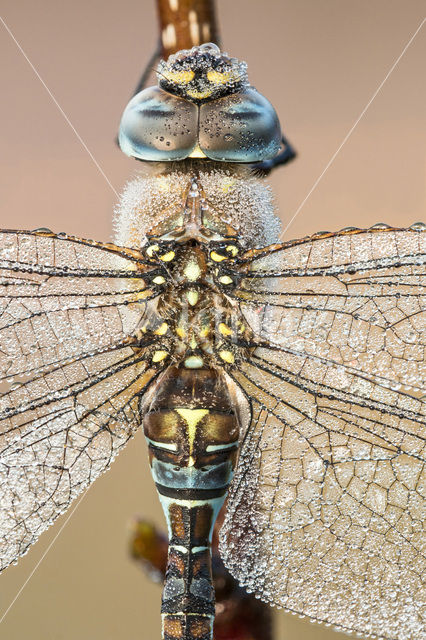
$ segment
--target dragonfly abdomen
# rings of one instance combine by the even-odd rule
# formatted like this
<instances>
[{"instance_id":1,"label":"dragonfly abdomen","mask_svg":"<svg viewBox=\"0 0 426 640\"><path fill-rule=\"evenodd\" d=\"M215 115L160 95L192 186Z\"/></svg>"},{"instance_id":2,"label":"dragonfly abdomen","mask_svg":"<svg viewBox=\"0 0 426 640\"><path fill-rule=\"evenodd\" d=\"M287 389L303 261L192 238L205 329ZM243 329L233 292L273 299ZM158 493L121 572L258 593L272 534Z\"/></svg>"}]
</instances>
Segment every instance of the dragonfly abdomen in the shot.
<instances>
[{"instance_id":1,"label":"dragonfly abdomen","mask_svg":"<svg viewBox=\"0 0 426 640\"><path fill-rule=\"evenodd\" d=\"M142 408L144 431L149 447L151 469L167 521L169 532L169 555L162 600L163 640L209 640L212 636L215 604L211 573L211 537L214 523L227 494L237 457L239 426L224 374L216 369L193 369L169 367L158 380L147 404Z\"/></svg>"}]
</instances>

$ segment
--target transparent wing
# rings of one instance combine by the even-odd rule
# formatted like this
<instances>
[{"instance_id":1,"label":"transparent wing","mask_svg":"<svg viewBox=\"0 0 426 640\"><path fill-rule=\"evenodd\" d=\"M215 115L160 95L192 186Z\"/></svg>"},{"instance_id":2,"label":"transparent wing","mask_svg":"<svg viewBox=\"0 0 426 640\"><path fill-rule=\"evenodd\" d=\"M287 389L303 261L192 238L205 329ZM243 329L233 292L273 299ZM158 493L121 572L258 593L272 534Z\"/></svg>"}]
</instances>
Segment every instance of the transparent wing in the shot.
<instances>
[{"instance_id":1,"label":"transparent wing","mask_svg":"<svg viewBox=\"0 0 426 640\"><path fill-rule=\"evenodd\" d=\"M88 484L106 469L140 424L138 413L139 399L154 374L145 361L145 346L135 335L144 307L144 301L156 293L147 287L142 276L149 269L135 252L93 242L41 233L0 232L0 419L0 569L4 568L21 555Z\"/></svg>"},{"instance_id":2,"label":"transparent wing","mask_svg":"<svg viewBox=\"0 0 426 640\"><path fill-rule=\"evenodd\" d=\"M252 356L229 371L251 401L253 418L243 442L237 472L232 485L221 544L222 555L232 574L245 586L267 602L347 630L401 640L423 638L426 613L424 589L426 540L425 531L425 408L421 388L425 325L419 319L425 308L423 234L413 230L372 230L364 232L322 235L271 250L279 259L268 269L267 249L259 257L255 279L249 273L233 296L239 298L254 332Z\"/></svg>"},{"instance_id":3,"label":"transparent wing","mask_svg":"<svg viewBox=\"0 0 426 640\"><path fill-rule=\"evenodd\" d=\"M233 294L240 302L241 309L256 333L271 342L287 349L330 360L380 378L396 388L399 384L424 387L426 372L424 353L426 338L425 308L426 304L425 274L426 232L412 229L373 228L365 231L359 230L316 236L252 252L247 258L246 271L239 287Z\"/></svg>"}]
</instances>

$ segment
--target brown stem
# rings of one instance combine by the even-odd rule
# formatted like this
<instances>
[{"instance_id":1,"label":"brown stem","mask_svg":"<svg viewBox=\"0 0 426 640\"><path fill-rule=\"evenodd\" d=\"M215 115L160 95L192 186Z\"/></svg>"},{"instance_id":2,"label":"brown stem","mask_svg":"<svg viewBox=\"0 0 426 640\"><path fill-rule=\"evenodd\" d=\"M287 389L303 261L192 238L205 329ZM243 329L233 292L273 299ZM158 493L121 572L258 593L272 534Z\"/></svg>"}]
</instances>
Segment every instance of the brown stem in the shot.
<instances>
[{"instance_id":1,"label":"brown stem","mask_svg":"<svg viewBox=\"0 0 426 640\"><path fill-rule=\"evenodd\" d=\"M161 56L165 59L171 54L182 49L189 49L194 46L209 42L220 44L215 12L214 0L157 0L160 29Z\"/></svg>"}]
</instances>

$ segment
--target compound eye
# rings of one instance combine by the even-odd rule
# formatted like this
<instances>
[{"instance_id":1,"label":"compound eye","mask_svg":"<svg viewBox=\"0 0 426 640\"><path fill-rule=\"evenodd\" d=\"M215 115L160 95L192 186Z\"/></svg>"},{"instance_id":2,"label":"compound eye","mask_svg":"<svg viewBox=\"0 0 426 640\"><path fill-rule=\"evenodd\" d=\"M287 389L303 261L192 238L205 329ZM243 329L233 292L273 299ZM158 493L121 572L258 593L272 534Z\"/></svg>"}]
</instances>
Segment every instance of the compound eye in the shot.
<instances>
[{"instance_id":1,"label":"compound eye","mask_svg":"<svg viewBox=\"0 0 426 640\"><path fill-rule=\"evenodd\" d=\"M224 97L204 103L200 107L198 140L200 148L208 158L215 161L249 163L257 162L274 157L280 151L281 141L281 132L277 114L269 101L260 94L252 87L245 87L240 91Z\"/></svg>"},{"instance_id":2,"label":"compound eye","mask_svg":"<svg viewBox=\"0 0 426 640\"><path fill-rule=\"evenodd\" d=\"M198 117L197 107L189 102L157 87L150 87L137 94L129 102L122 116L119 133L119 144L124 153L132 157L147 161L171 161L182 160L189 156L197 145ZM189 76L185 75L186 82L190 82ZM193 72L181 71L182 75Z\"/></svg>"}]
</instances>

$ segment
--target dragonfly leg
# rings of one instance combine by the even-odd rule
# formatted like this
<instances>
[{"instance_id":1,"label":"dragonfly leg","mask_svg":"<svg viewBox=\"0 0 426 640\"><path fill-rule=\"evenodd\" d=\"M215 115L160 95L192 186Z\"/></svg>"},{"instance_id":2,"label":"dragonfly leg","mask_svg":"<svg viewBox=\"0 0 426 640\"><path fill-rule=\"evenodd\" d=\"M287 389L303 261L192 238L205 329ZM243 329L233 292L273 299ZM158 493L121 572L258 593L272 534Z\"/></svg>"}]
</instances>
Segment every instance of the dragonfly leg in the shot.
<instances>
[{"instance_id":1,"label":"dragonfly leg","mask_svg":"<svg viewBox=\"0 0 426 640\"><path fill-rule=\"evenodd\" d=\"M271 173L271 171L278 167L286 164L296 158L297 153L288 140L282 134L282 142L283 148L274 158L253 164L253 169L257 175L267 175Z\"/></svg>"}]
</instances>

